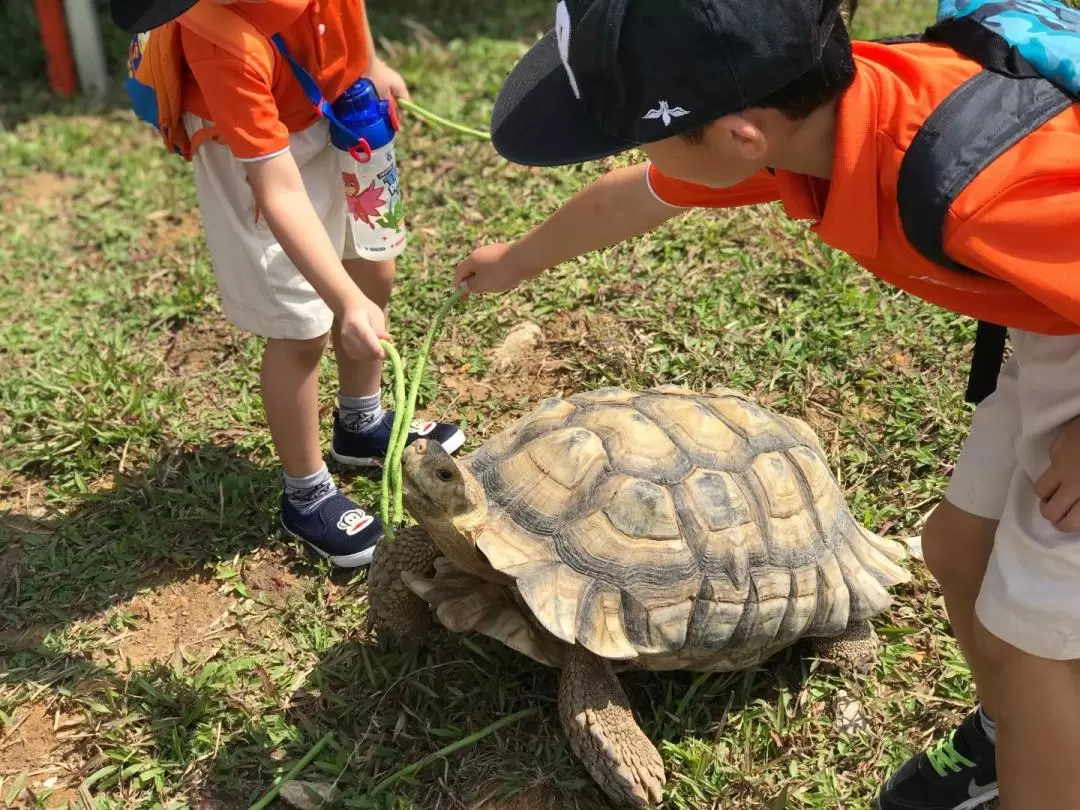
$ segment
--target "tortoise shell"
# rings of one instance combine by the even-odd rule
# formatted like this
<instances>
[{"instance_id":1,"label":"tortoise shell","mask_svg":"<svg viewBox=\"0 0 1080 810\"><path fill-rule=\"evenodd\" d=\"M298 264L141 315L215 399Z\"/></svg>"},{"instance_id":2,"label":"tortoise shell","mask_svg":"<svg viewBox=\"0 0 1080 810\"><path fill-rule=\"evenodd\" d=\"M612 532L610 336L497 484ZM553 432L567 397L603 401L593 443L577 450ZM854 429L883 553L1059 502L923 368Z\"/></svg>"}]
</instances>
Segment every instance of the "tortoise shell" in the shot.
<instances>
[{"instance_id":1,"label":"tortoise shell","mask_svg":"<svg viewBox=\"0 0 1080 810\"><path fill-rule=\"evenodd\" d=\"M463 461L486 491L489 512L477 547L511 587L457 572L444 559L434 581L414 581L410 586L435 606L440 620L452 629L481 631L544 663L559 665L561 644L579 644L601 657L648 669L738 669L753 665L804 636L829 637L884 610L892 600L886 588L909 578L896 562L904 556L901 547L863 530L849 511L815 434L804 422L772 412L735 392L721 389L703 395L673 386L641 392L607 389L547 401Z\"/></svg>"}]
</instances>

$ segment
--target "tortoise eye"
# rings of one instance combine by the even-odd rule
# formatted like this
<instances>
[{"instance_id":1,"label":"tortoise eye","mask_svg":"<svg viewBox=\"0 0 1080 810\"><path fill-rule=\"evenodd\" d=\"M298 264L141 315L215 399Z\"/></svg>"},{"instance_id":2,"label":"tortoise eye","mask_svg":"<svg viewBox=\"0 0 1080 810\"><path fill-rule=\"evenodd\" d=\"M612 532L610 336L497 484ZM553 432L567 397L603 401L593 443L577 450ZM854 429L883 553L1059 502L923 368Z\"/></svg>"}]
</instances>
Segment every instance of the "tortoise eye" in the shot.
<instances>
[{"instance_id":1,"label":"tortoise eye","mask_svg":"<svg viewBox=\"0 0 1080 810\"><path fill-rule=\"evenodd\" d=\"M446 468L442 468L437 471L437 476L441 481L448 482L452 480L453 476L452 472Z\"/></svg>"}]
</instances>

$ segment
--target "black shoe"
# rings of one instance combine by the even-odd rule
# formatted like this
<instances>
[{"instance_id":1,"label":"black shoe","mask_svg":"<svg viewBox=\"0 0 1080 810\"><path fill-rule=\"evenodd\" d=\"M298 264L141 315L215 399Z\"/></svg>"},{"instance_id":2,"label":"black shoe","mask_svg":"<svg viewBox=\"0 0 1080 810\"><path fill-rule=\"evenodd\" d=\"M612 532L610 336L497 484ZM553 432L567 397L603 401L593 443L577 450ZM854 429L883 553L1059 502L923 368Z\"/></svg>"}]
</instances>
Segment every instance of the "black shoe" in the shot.
<instances>
[{"instance_id":1,"label":"black shoe","mask_svg":"<svg viewBox=\"0 0 1080 810\"><path fill-rule=\"evenodd\" d=\"M973 810L984 806L998 795L994 744L986 737L976 711L969 715L958 728L943 740L907 761L887 782L877 799L876 810Z\"/></svg>"},{"instance_id":2,"label":"black shoe","mask_svg":"<svg viewBox=\"0 0 1080 810\"><path fill-rule=\"evenodd\" d=\"M351 466L372 467L380 466L388 451L394 416L394 411L387 411L379 423L362 432L350 431L341 422L339 414L335 411L331 455L338 463ZM457 425L420 420L413 420L410 426L406 446L421 438L438 442L448 453L453 454L465 444L465 435Z\"/></svg>"},{"instance_id":3,"label":"black shoe","mask_svg":"<svg viewBox=\"0 0 1080 810\"><path fill-rule=\"evenodd\" d=\"M371 562L376 544L382 539L384 533L380 518L365 511L344 495L338 492L310 512L301 512L283 495L281 501L281 524L284 531L289 535L304 542L312 550L335 566L348 569L367 565Z\"/></svg>"}]
</instances>

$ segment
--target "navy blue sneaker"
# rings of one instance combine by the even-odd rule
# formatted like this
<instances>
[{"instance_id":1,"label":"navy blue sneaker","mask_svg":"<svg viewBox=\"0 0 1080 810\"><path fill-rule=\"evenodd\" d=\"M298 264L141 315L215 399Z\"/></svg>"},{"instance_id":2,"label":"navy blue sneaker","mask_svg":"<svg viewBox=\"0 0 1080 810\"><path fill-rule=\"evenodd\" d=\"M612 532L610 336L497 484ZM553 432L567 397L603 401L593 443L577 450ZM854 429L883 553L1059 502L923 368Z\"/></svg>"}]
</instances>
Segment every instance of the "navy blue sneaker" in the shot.
<instances>
[{"instance_id":1,"label":"navy blue sneaker","mask_svg":"<svg viewBox=\"0 0 1080 810\"><path fill-rule=\"evenodd\" d=\"M387 410L379 424L363 432L349 431L341 421L339 415L335 410L331 455L339 463L350 466L380 467L388 450L395 412ZM453 454L462 447L465 441L465 434L455 425L416 419L411 422L407 445L421 438L438 442L448 453Z\"/></svg>"},{"instance_id":2,"label":"navy blue sneaker","mask_svg":"<svg viewBox=\"0 0 1080 810\"><path fill-rule=\"evenodd\" d=\"M911 758L890 778L877 799L876 810L972 810L982 808L998 795L995 754L995 747L983 731L977 711L971 713L954 732L925 751Z\"/></svg>"},{"instance_id":3,"label":"navy blue sneaker","mask_svg":"<svg viewBox=\"0 0 1080 810\"><path fill-rule=\"evenodd\" d=\"M382 539L384 532L379 518L365 511L339 491L311 512L301 512L283 495L281 501L281 526L285 533L303 542L316 553L338 568L355 568L368 565L371 561L376 544Z\"/></svg>"}]
</instances>

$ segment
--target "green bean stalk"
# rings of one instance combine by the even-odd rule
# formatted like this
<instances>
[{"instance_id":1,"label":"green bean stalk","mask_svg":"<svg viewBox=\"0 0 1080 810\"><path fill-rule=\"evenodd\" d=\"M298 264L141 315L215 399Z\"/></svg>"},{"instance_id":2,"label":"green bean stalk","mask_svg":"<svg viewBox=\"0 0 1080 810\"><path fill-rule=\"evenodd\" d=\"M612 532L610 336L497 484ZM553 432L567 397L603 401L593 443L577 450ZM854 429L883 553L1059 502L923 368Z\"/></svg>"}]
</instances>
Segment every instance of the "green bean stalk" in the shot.
<instances>
[{"instance_id":1,"label":"green bean stalk","mask_svg":"<svg viewBox=\"0 0 1080 810\"><path fill-rule=\"evenodd\" d=\"M385 459L381 485L380 512L386 540L393 541L395 527L401 524L403 517L401 462L415 410L420 384L433 343L440 332L447 313L465 294L465 290L459 290L444 302L437 312L425 338L414 365L407 397L405 393L404 366L399 354L391 344L385 341L381 343L391 364L394 380L394 402L395 415L387 454Z\"/></svg>"}]
</instances>

